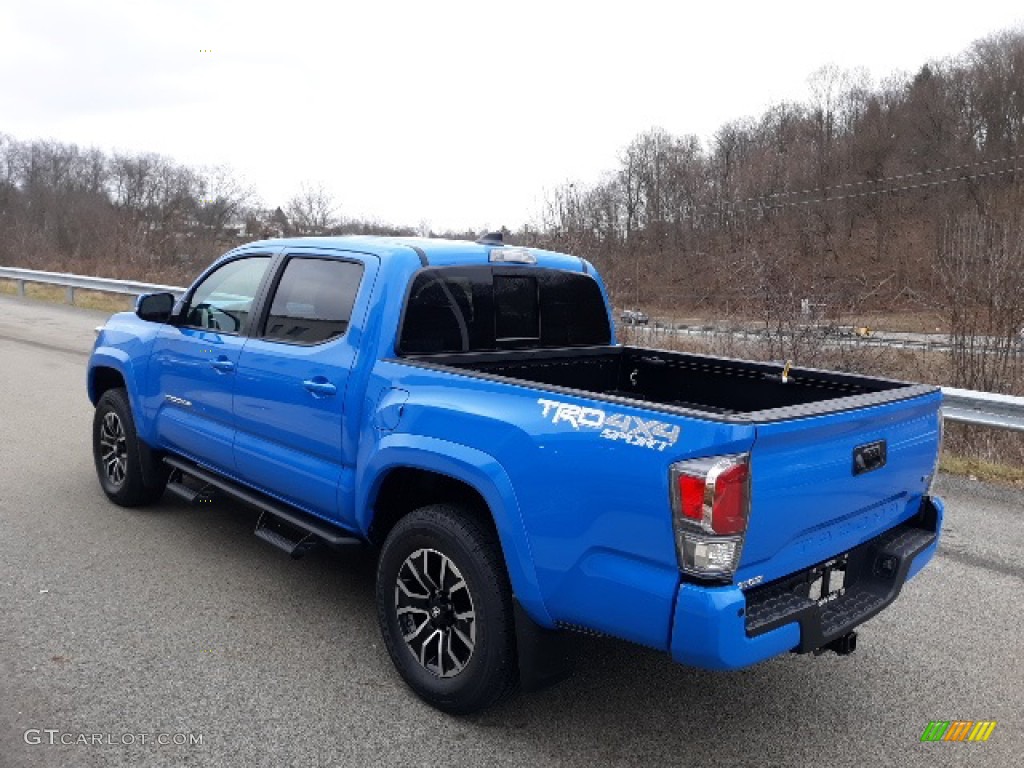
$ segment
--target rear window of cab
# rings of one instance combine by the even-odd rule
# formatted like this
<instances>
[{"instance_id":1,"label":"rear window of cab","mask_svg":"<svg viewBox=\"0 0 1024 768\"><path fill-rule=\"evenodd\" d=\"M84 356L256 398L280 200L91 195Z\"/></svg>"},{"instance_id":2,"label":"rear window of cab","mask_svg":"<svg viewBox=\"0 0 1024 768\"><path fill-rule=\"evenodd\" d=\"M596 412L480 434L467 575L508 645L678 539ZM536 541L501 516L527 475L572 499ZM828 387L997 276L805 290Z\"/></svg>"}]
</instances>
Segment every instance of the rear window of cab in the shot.
<instances>
[{"instance_id":1,"label":"rear window of cab","mask_svg":"<svg viewBox=\"0 0 1024 768\"><path fill-rule=\"evenodd\" d=\"M469 352L524 348L548 348L610 344L611 331L604 299L597 282L589 275L555 269L477 266L473 267L440 267L423 269L414 277L407 296L399 337L398 352L403 355Z\"/></svg>"}]
</instances>

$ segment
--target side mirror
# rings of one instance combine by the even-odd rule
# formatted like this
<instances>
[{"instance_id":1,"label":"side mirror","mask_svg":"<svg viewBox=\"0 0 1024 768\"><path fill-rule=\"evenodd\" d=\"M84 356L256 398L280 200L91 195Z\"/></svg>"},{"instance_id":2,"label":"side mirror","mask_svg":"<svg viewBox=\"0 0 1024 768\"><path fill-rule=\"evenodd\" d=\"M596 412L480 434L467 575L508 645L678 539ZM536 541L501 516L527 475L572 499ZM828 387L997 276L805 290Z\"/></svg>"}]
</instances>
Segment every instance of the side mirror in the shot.
<instances>
[{"instance_id":1,"label":"side mirror","mask_svg":"<svg viewBox=\"0 0 1024 768\"><path fill-rule=\"evenodd\" d=\"M142 294L137 298L135 306L135 313L141 320L160 323L165 323L170 320L175 302L175 296L168 292L149 294Z\"/></svg>"}]
</instances>

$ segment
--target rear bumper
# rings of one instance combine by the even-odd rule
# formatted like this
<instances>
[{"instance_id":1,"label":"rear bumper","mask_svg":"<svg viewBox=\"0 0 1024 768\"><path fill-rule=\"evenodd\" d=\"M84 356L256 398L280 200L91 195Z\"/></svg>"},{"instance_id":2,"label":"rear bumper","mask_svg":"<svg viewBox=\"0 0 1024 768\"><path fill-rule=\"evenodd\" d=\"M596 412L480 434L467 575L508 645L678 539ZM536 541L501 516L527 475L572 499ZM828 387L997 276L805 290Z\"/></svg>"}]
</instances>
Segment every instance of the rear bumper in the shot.
<instances>
[{"instance_id":1,"label":"rear bumper","mask_svg":"<svg viewBox=\"0 0 1024 768\"><path fill-rule=\"evenodd\" d=\"M725 670L741 668L789 651L808 652L824 647L881 611L895 600L905 582L919 572L936 552L945 509L940 499L926 496L917 515L847 553L846 581L842 592L827 602L809 600L805 589L811 569L744 592L737 587L705 587L684 582L679 588L671 637L671 651L674 661L697 667Z\"/></svg>"}]
</instances>

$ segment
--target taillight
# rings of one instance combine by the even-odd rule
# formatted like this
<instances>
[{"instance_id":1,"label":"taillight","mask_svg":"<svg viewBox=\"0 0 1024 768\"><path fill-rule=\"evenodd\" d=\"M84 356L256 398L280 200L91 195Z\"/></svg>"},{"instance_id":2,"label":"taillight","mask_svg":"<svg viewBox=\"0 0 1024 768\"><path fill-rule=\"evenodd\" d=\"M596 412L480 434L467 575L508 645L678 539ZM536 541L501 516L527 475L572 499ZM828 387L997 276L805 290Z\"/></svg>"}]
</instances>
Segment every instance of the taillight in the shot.
<instances>
[{"instance_id":1,"label":"taillight","mask_svg":"<svg viewBox=\"0 0 1024 768\"><path fill-rule=\"evenodd\" d=\"M737 567L749 513L749 489L750 485L749 454L697 459L676 463L670 469L673 515L679 561L682 570L699 576L730 577Z\"/></svg>"},{"instance_id":2,"label":"taillight","mask_svg":"<svg viewBox=\"0 0 1024 768\"><path fill-rule=\"evenodd\" d=\"M682 473L678 478L679 489L681 501L681 513L683 517L699 522L703 519L703 509L705 490L705 478Z\"/></svg>"},{"instance_id":3,"label":"taillight","mask_svg":"<svg viewBox=\"0 0 1024 768\"><path fill-rule=\"evenodd\" d=\"M724 535L743 533L746 528L748 509L748 489L749 465L745 461L728 466L715 477L709 476L707 484L714 485L711 527L715 533Z\"/></svg>"}]
</instances>

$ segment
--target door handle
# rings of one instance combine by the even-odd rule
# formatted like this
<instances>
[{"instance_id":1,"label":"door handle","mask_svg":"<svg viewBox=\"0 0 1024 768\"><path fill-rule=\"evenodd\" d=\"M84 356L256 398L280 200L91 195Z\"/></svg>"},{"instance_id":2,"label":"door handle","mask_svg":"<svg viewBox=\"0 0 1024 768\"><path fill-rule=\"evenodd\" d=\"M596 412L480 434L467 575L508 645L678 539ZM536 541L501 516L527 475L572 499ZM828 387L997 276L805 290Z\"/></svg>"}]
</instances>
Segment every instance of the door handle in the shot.
<instances>
[{"instance_id":1,"label":"door handle","mask_svg":"<svg viewBox=\"0 0 1024 768\"><path fill-rule=\"evenodd\" d=\"M222 355L210 362L210 365L216 370L223 373L228 373L233 371L236 365L226 357Z\"/></svg>"},{"instance_id":2,"label":"door handle","mask_svg":"<svg viewBox=\"0 0 1024 768\"><path fill-rule=\"evenodd\" d=\"M315 396L321 397L334 396L337 390L336 386L331 383L321 376L310 380L305 380L303 383L304 388L310 392Z\"/></svg>"}]
</instances>

